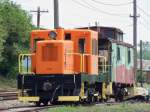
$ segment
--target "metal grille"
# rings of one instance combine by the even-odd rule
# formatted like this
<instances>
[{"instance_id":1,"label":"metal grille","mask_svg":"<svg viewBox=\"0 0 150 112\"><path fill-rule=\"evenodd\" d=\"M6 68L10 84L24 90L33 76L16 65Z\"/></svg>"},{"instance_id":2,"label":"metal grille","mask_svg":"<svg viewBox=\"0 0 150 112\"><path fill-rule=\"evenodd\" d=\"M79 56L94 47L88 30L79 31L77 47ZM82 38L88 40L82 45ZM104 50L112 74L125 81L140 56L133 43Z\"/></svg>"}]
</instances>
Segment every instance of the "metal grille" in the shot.
<instances>
[{"instance_id":1,"label":"metal grille","mask_svg":"<svg viewBox=\"0 0 150 112\"><path fill-rule=\"evenodd\" d=\"M47 45L43 46L42 51L42 60L45 61L57 61L58 59L58 53L57 55L58 51L58 47L53 44L45 44Z\"/></svg>"}]
</instances>

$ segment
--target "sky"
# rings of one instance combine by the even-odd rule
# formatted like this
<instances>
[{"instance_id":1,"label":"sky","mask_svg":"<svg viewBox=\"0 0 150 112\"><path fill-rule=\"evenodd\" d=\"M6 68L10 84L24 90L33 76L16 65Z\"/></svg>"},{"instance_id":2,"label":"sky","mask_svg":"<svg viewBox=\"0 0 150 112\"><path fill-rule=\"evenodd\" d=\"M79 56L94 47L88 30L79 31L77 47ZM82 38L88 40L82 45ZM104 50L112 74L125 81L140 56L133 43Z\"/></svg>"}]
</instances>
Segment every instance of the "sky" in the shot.
<instances>
[{"instance_id":1,"label":"sky","mask_svg":"<svg viewBox=\"0 0 150 112\"><path fill-rule=\"evenodd\" d=\"M124 41L132 44L133 42L133 19L129 16L133 14L133 0L59 0L60 21L60 26L64 28L73 28L89 26L95 25L96 20L98 22L100 26L108 26L120 28L124 33ZM49 29L53 29L54 24L53 26L54 21L53 16L53 0L11 0L18 4L32 15L32 23L36 25L37 18L36 17L36 13L32 13L29 11L33 10L37 10L37 7L40 6L41 10L49 10L49 13L42 13L41 16L41 27L47 28ZM148 41L149 41L150 29L150 0L137 0L138 10L138 15L140 16L138 19L138 42L139 44L139 40Z\"/></svg>"}]
</instances>

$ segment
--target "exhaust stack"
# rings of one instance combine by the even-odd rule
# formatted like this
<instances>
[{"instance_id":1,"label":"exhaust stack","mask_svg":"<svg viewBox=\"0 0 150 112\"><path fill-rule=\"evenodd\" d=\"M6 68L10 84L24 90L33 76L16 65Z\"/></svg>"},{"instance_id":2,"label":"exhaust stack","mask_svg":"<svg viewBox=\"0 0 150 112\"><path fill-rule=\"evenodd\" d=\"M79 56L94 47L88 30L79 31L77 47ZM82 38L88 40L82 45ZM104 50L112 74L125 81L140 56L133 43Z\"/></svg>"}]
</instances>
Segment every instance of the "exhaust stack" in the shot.
<instances>
[{"instance_id":1,"label":"exhaust stack","mask_svg":"<svg viewBox=\"0 0 150 112\"><path fill-rule=\"evenodd\" d=\"M59 28L59 1L58 0L54 0L54 27L55 29Z\"/></svg>"}]
</instances>

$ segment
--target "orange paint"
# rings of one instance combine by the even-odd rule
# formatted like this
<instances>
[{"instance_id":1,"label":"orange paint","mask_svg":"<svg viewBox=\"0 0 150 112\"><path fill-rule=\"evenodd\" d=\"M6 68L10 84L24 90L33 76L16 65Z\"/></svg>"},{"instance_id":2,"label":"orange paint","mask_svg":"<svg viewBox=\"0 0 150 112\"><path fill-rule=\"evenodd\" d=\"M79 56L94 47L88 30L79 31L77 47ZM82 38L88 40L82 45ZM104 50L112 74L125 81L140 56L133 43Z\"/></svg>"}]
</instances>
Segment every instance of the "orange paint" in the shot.
<instances>
[{"instance_id":1,"label":"orange paint","mask_svg":"<svg viewBox=\"0 0 150 112\"><path fill-rule=\"evenodd\" d=\"M31 52L36 54L32 57L32 67L33 72L36 72L36 74L75 74L86 73L91 75L93 74L97 74L98 76L98 55L93 53L92 43L93 39L94 39L98 41L98 33L90 30L77 29L71 30L59 29L55 29L57 30L38 30L32 31L31 36L31 42L30 47L31 45ZM57 34L56 40L52 40L49 36L50 31L55 31ZM84 53L82 54L79 49L81 49L79 44L81 40L83 41L84 39ZM98 52L98 48L94 48L97 49L94 51Z\"/></svg>"}]
</instances>

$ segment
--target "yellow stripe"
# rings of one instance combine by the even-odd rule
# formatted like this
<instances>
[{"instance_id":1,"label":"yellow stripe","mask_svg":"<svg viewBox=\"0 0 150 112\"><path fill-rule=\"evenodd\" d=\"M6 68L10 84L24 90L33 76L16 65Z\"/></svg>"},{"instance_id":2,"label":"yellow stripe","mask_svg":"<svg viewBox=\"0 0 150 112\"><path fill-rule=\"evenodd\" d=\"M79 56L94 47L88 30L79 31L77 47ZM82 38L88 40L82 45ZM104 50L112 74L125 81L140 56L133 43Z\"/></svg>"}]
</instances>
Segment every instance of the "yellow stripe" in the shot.
<instances>
[{"instance_id":1,"label":"yellow stripe","mask_svg":"<svg viewBox=\"0 0 150 112\"><path fill-rule=\"evenodd\" d=\"M65 101L63 102L68 101L79 101L80 97L79 99L79 96L59 96L58 99L58 101Z\"/></svg>"},{"instance_id":2,"label":"yellow stripe","mask_svg":"<svg viewBox=\"0 0 150 112\"><path fill-rule=\"evenodd\" d=\"M81 99L84 99L84 82L81 83L80 95Z\"/></svg>"},{"instance_id":3,"label":"yellow stripe","mask_svg":"<svg viewBox=\"0 0 150 112\"><path fill-rule=\"evenodd\" d=\"M85 55L83 53L82 58L82 64L83 62L82 66L83 66L82 72L84 73L85 72L84 67L84 57Z\"/></svg>"},{"instance_id":4,"label":"yellow stripe","mask_svg":"<svg viewBox=\"0 0 150 112\"><path fill-rule=\"evenodd\" d=\"M102 84L102 98L105 99L106 99L106 83L104 81Z\"/></svg>"},{"instance_id":5,"label":"yellow stripe","mask_svg":"<svg viewBox=\"0 0 150 112\"><path fill-rule=\"evenodd\" d=\"M39 101L40 98L38 96L30 97L26 97L28 96L24 97L18 97L18 100L24 102L37 101Z\"/></svg>"},{"instance_id":6,"label":"yellow stripe","mask_svg":"<svg viewBox=\"0 0 150 112\"><path fill-rule=\"evenodd\" d=\"M113 93L112 86L112 82L109 82L108 86L107 84L107 89L106 94L108 95L112 95Z\"/></svg>"},{"instance_id":7,"label":"yellow stripe","mask_svg":"<svg viewBox=\"0 0 150 112\"><path fill-rule=\"evenodd\" d=\"M83 68L82 70L83 65L83 61L82 57L83 59L82 55L80 55L81 59L80 67L80 71L83 72Z\"/></svg>"}]
</instances>

